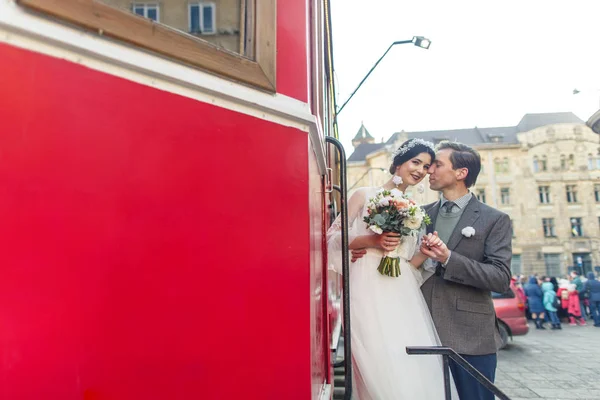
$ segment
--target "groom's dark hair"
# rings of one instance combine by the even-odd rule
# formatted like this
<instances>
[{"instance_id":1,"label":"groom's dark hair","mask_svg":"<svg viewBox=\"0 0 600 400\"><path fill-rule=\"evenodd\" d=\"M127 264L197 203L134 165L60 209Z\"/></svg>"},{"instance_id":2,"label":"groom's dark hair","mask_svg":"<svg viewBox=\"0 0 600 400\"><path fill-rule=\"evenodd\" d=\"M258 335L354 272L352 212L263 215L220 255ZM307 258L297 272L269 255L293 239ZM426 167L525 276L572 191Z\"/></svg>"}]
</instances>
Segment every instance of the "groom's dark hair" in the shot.
<instances>
[{"instance_id":1,"label":"groom's dark hair","mask_svg":"<svg viewBox=\"0 0 600 400\"><path fill-rule=\"evenodd\" d=\"M450 157L453 169L466 168L468 171L467 176L464 180L466 187L469 188L475 184L481 169L481 158L478 152L469 146L461 143L455 142L443 141L438 144L437 149L438 151L448 149L452 150Z\"/></svg>"}]
</instances>

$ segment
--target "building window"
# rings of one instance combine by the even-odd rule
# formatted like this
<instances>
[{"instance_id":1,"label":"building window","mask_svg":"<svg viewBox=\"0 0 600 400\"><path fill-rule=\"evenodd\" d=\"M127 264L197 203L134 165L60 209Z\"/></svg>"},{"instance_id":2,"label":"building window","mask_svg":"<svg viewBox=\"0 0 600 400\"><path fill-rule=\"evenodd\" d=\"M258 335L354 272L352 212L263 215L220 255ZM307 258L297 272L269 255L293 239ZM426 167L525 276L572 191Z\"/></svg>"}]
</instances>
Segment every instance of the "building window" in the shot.
<instances>
[{"instance_id":1,"label":"building window","mask_svg":"<svg viewBox=\"0 0 600 400\"><path fill-rule=\"evenodd\" d=\"M158 4L144 3L134 3L132 6L132 11L137 15L159 22L159 8Z\"/></svg>"},{"instance_id":2,"label":"building window","mask_svg":"<svg viewBox=\"0 0 600 400\"><path fill-rule=\"evenodd\" d=\"M478 189L476 192L476 196L479 201L483 203L486 203L486 198L485 189Z\"/></svg>"},{"instance_id":3,"label":"building window","mask_svg":"<svg viewBox=\"0 0 600 400\"><path fill-rule=\"evenodd\" d=\"M567 185L566 188L566 194L568 203L577 203L577 194L576 185Z\"/></svg>"},{"instance_id":4,"label":"building window","mask_svg":"<svg viewBox=\"0 0 600 400\"><path fill-rule=\"evenodd\" d=\"M594 187L594 194L595 200L596 202L600 202L600 186L599 184L595 184Z\"/></svg>"},{"instance_id":5,"label":"building window","mask_svg":"<svg viewBox=\"0 0 600 400\"><path fill-rule=\"evenodd\" d=\"M497 158L495 159L494 160L494 168L496 173L500 173L502 172L501 169L502 167L501 160Z\"/></svg>"},{"instance_id":6,"label":"building window","mask_svg":"<svg viewBox=\"0 0 600 400\"><path fill-rule=\"evenodd\" d=\"M593 170L595 167L595 163L596 161L592 154L588 154L588 170Z\"/></svg>"},{"instance_id":7,"label":"building window","mask_svg":"<svg viewBox=\"0 0 600 400\"><path fill-rule=\"evenodd\" d=\"M495 172L499 174L509 173L509 161L506 157L502 159L498 158L497 157L494 161Z\"/></svg>"},{"instance_id":8,"label":"building window","mask_svg":"<svg viewBox=\"0 0 600 400\"><path fill-rule=\"evenodd\" d=\"M566 170L567 168L566 158L564 154L560 156L560 166L561 170Z\"/></svg>"},{"instance_id":9,"label":"building window","mask_svg":"<svg viewBox=\"0 0 600 400\"><path fill-rule=\"evenodd\" d=\"M547 171L547 158L544 154L540 160L540 170L543 172Z\"/></svg>"},{"instance_id":10,"label":"building window","mask_svg":"<svg viewBox=\"0 0 600 400\"><path fill-rule=\"evenodd\" d=\"M189 3L189 30L191 33L204 34L216 34L216 7L214 3Z\"/></svg>"},{"instance_id":11,"label":"building window","mask_svg":"<svg viewBox=\"0 0 600 400\"><path fill-rule=\"evenodd\" d=\"M121 0L64 0L58 1L36 0L20 0L19 5L43 15L82 27L112 40L121 40L132 46L159 54L186 65L190 65L231 80L270 92L276 92L277 20L276 0L240 0L219 3L219 24L224 26L217 27L215 0L187 2L147 0L125 2L132 7L123 9ZM201 38L190 35L190 30L203 34ZM204 34L218 34L222 31L223 35L214 38ZM224 52L215 47L223 47Z\"/></svg>"},{"instance_id":12,"label":"building window","mask_svg":"<svg viewBox=\"0 0 600 400\"><path fill-rule=\"evenodd\" d=\"M571 221L571 233L573 237L579 237L583 236L582 219L580 218L571 218L570 223Z\"/></svg>"},{"instance_id":13,"label":"building window","mask_svg":"<svg viewBox=\"0 0 600 400\"><path fill-rule=\"evenodd\" d=\"M534 156L533 161L533 171L537 173L538 172L540 171L540 162L537 156Z\"/></svg>"},{"instance_id":14,"label":"building window","mask_svg":"<svg viewBox=\"0 0 600 400\"><path fill-rule=\"evenodd\" d=\"M543 224L544 236L547 237L554 237L556 236L555 231L554 218L543 218L542 220Z\"/></svg>"},{"instance_id":15,"label":"building window","mask_svg":"<svg viewBox=\"0 0 600 400\"><path fill-rule=\"evenodd\" d=\"M517 237L516 236L514 228L514 220L511 219L510 221L511 223L511 233L513 238Z\"/></svg>"},{"instance_id":16,"label":"building window","mask_svg":"<svg viewBox=\"0 0 600 400\"><path fill-rule=\"evenodd\" d=\"M550 187L548 186L539 186L538 191L539 189L539 197L540 203L545 204L549 204L550 202Z\"/></svg>"},{"instance_id":17,"label":"building window","mask_svg":"<svg viewBox=\"0 0 600 400\"><path fill-rule=\"evenodd\" d=\"M575 166L575 162L574 155L572 154L570 154L568 158L568 164L569 168L573 168Z\"/></svg>"},{"instance_id":18,"label":"building window","mask_svg":"<svg viewBox=\"0 0 600 400\"><path fill-rule=\"evenodd\" d=\"M508 188L501 188L501 204L507 205L510 204L510 189Z\"/></svg>"},{"instance_id":19,"label":"building window","mask_svg":"<svg viewBox=\"0 0 600 400\"><path fill-rule=\"evenodd\" d=\"M522 272L521 255L519 254L514 254L512 255L511 264L511 269L512 275L520 275Z\"/></svg>"},{"instance_id":20,"label":"building window","mask_svg":"<svg viewBox=\"0 0 600 400\"><path fill-rule=\"evenodd\" d=\"M544 259L546 267L546 275L552 277L556 277L561 276L561 269L560 254L550 254L544 253Z\"/></svg>"}]
</instances>

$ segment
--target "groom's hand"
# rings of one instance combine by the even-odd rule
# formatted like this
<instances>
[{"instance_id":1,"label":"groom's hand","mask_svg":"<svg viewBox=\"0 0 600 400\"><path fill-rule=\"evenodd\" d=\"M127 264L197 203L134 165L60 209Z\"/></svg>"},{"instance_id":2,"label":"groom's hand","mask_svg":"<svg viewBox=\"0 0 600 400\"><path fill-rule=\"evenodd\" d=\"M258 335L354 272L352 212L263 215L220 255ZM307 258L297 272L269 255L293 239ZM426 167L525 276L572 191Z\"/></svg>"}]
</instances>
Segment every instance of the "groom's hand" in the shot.
<instances>
[{"instance_id":1,"label":"groom's hand","mask_svg":"<svg viewBox=\"0 0 600 400\"><path fill-rule=\"evenodd\" d=\"M445 263L449 259L450 252L445 243L441 242L440 245L430 247L425 243L422 244L420 249L421 253L433 260L437 262Z\"/></svg>"},{"instance_id":2,"label":"groom's hand","mask_svg":"<svg viewBox=\"0 0 600 400\"><path fill-rule=\"evenodd\" d=\"M450 252L445 243L438 237L437 232L432 233L434 234L429 234L424 237L421 244L420 252L433 260L437 262L445 263L449 259Z\"/></svg>"},{"instance_id":3,"label":"groom's hand","mask_svg":"<svg viewBox=\"0 0 600 400\"><path fill-rule=\"evenodd\" d=\"M355 249L351 250L352 255L351 262L354 262L363 257L367 252L368 251L364 248L360 248L362 249Z\"/></svg>"}]
</instances>

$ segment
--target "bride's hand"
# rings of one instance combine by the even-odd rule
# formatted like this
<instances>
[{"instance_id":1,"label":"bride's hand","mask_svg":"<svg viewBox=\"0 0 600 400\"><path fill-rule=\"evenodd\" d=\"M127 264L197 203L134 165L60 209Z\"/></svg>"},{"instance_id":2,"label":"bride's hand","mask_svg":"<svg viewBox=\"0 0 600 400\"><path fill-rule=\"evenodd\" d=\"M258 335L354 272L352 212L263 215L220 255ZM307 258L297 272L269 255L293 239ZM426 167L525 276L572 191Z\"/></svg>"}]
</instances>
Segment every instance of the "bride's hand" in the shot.
<instances>
[{"instance_id":1,"label":"bride's hand","mask_svg":"<svg viewBox=\"0 0 600 400\"><path fill-rule=\"evenodd\" d=\"M423 237L421 244L421 246L426 246L427 248L438 247L444 245L444 243L439 237L437 231L436 232L427 234L427 235Z\"/></svg>"},{"instance_id":2,"label":"bride's hand","mask_svg":"<svg viewBox=\"0 0 600 400\"><path fill-rule=\"evenodd\" d=\"M401 238L399 234L389 232L385 232L382 234L376 235L375 242L376 246L386 251L392 251L400 244Z\"/></svg>"}]
</instances>

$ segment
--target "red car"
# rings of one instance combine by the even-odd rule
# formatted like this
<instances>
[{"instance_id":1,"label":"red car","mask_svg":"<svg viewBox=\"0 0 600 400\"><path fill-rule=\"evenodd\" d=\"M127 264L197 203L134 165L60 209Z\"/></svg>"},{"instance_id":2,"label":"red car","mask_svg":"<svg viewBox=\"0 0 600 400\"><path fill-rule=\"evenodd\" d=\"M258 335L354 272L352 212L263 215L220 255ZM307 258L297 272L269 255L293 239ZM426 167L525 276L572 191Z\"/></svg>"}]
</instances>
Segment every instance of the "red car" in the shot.
<instances>
[{"instance_id":1,"label":"red car","mask_svg":"<svg viewBox=\"0 0 600 400\"><path fill-rule=\"evenodd\" d=\"M525 315L525 302L518 293L514 283L511 282L510 289L506 292L501 294L492 291L494 306L499 322L500 333L503 341L502 348L507 346L509 337L520 335L524 335L528 333L529 329Z\"/></svg>"}]
</instances>

